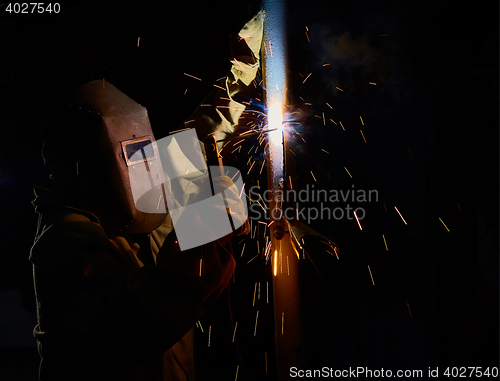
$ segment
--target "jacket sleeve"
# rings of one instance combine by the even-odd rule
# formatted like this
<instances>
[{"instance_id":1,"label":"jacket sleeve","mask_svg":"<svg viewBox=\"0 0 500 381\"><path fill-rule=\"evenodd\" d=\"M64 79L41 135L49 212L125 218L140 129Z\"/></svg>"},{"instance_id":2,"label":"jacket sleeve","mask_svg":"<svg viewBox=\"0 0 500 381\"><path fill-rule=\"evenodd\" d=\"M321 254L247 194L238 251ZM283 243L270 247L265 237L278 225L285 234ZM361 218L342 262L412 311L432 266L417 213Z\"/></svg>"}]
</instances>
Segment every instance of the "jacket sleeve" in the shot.
<instances>
[{"instance_id":1,"label":"jacket sleeve","mask_svg":"<svg viewBox=\"0 0 500 381\"><path fill-rule=\"evenodd\" d=\"M67 353L94 362L104 361L108 362L129 360L137 361L163 352L179 340L194 324L228 284L235 266L234 259L221 240L204 246L181 252L176 246L174 236L169 237L158 254L156 266L144 265L132 278L128 273L118 250L109 240L102 228L97 224L80 219L71 221L59 221L45 226L35 242L30 258L34 266L35 283L38 305L39 323L35 330L35 335L41 345L42 356L65 357ZM200 277L200 262L202 258L202 271Z\"/></svg>"}]
</instances>

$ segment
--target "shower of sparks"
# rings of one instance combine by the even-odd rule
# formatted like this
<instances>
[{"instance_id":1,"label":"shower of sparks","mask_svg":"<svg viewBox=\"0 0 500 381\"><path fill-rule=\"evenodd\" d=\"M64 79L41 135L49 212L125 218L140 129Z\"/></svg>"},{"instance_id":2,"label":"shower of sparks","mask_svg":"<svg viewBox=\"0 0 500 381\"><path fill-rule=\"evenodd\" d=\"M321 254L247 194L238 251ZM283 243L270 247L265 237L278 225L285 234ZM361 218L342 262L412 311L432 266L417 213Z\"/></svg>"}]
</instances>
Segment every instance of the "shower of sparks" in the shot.
<instances>
[{"instance_id":1,"label":"shower of sparks","mask_svg":"<svg viewBox=\"0 0 500 381\"><path fill-rule=\"evenodd\" d=\"M355 211L353 212L357 222L360 229L361 231L362 229L362 228L359 220Z\"/></svg>"},{"instance_id":2,"label":"shower of sparks","mask_svg":"<svg viewBox=\"0 0 500 381\"><path fill-rule=\"evenodd\" d=\"M369 265L368 264L368 268L372 282L373 286L375 286L375 285L372 273Z\"/></svg>"},{"instance_id":3,"label":"shower of sparks","mask_svg":"<svg viewBox=\"0 0 500 381\"><path fill-rule=\"evenodd\" d=\"M382 235L384 243L386 250L387 252L388 250L388 248L386 240L384 235Z\"/></svg>"},{"instance_id":4,"label":"shower of sparks","mask_svg":"<svg viewBox=\"0 0 500 381\"><path fill-rule=\"evenodd\" d=\"M395 205L394 207L395 209L401 218L405 225L407 225L407 223L399 211Z\"/></svg>"},{"instance_id":5,"label":"shower of sparks","mask_svg":"<svg viewBox=\"0 0 500 381\"><path fill-rule=\"evenodd\" d=\"M185 75L189 77L193 78L197 80L201 81L203 80L199 78L189 74L185 73L182 73Z\"/></svg>"},{"instance_id":6,"label":"shower of sparks","mask_svg":"<svg viewBox=\"0 0 500 381\"><path fill-rule=\"evenodd\" d=\"M412 315L411 310L408 302L407 305L409 313L411 319L412 317Z\"/></svg>"},{"instance_id":7,"label":"shower of sparks","mask_svg":"<svg viewBox=\"0 0 500 381\"><path fill-rule=\"evenodd\" d=\"M238 323L236 320L234 329L233 331L232 342L236 341L235 340L235 336Z\"/></svg>"},{"instance_id":8,"label":"shower of sparks","mask_svg":"<svg viewBox=\"0 0 500 381\"><path fill-rule=\"evenodd\" d=\"M362 136L365 143L367 143L367 142L363 133L361 129L360 131Z\"/></svg>"},{"instance_id":9,"label":"shower of sparks","mask_svg":"<svg viewBox=\"0 0 500 381\"><path fill-rule=\"evenodd\" d=\"M255 322L254 332L254 336L256 336L257 325L258 321L259 314L259 310L257 310Z\"/></svg>"},{"instance_id":10,"label":"shower of sparks","mask_svg":"<svg viewBox=\"0 0 500 381\"><path fill-rule=\"evenodd\" d=\"M440 222L441 222L448 232L450 232L450 231L446 225L441 218L439 218Z\"/></svg>"},{"instance_id":11,"label":"shower of sparks","mask_svg":"<svg viewBox=\"0 0 500 381\"><path fill-rule=\"evenodd\" d=\"M211 335L211 326L209 326L208 342L208 347L210 347Z\"/></svg>"}]
</instances>

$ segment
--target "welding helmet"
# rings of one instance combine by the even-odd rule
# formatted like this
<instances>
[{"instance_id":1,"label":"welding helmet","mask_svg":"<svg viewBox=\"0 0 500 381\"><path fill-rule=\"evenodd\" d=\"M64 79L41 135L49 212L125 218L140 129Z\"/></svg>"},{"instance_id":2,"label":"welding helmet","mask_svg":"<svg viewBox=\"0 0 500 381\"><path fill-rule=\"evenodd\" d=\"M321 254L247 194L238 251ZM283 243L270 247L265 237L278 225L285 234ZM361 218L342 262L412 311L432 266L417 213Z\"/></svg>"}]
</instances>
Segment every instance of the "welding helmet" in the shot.
<instances>
[{"instance_id":1,"label":"welding helmet","mask_svg":"<svg viewBox=\"0 0 500 381\"><path fill-rule=\"evenodd\" d=\"M166 217L166 207L164 191L164 174L146 108L137 103L108 82L96 80L79 87L63 100L48 117L42 129L44 139L43 156L55 184L56 191L69 206L87 211L96 215L104 229L117 233L145 233L156 229ZM143 210L151 211L146 214Z\"/></svg>"}]
</instances>

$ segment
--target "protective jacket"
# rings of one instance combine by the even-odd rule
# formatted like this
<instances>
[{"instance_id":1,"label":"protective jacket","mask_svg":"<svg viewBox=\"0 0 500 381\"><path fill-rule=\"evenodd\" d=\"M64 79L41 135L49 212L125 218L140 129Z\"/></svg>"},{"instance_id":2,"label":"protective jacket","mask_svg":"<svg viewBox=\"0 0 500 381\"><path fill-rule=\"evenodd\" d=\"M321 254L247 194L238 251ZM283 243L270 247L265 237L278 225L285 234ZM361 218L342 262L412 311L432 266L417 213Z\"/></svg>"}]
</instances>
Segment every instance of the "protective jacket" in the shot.
<instances>
[{"instance_id":1,"label":"protective jacket","mask_svg":"<svg viewBox=\"0 0 500 381\"><path fill-rule=\"evenodd\" d=\"M34 330L41 356L40 381L63 380L106 380L135 381L194 380L191 329L209 306L229 284L235 265L230 248L230 236L190 250L180 252L168 217L156 232L126 238L140 244L139 256L144 266L136 271L131 270L123 256L100 225L97 217L91 213L64 205L54 192L37 189L34 205L39 215L38 229L30 257L33 266L38 312L38 323Z\"/></svg>"}]
</instances>

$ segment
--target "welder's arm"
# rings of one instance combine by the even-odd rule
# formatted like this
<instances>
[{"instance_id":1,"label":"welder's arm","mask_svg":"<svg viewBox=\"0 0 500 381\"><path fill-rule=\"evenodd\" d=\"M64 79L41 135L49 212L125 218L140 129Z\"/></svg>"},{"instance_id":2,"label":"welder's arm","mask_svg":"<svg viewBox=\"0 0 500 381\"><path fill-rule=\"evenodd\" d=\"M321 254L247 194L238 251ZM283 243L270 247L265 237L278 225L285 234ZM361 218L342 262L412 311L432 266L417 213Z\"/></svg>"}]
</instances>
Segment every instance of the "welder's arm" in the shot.
<instances>
[{"instance_id":1,"label":"welder's arm","mask_svg":"<svg viewBox=\"0 0 500 381\"><path fill-rule=\"evenodd\" d=\"M263 21L264 15L260 12L246 23L236 36L232 36L230 44L232 57L230 71L226 77L216 84L216 88L202 101L200 105L188 119L189 123L184 124L178 128L196 128L198 137L201 141L210 134L214 134L218 141L224 138L228 135L243 129L248 123L255 120L256 114L249 111L250 103L256 101L255 99L261 91L260 81L256 79L260 63L259 59L262 40Z\"/></svg>"}]
</instances>

